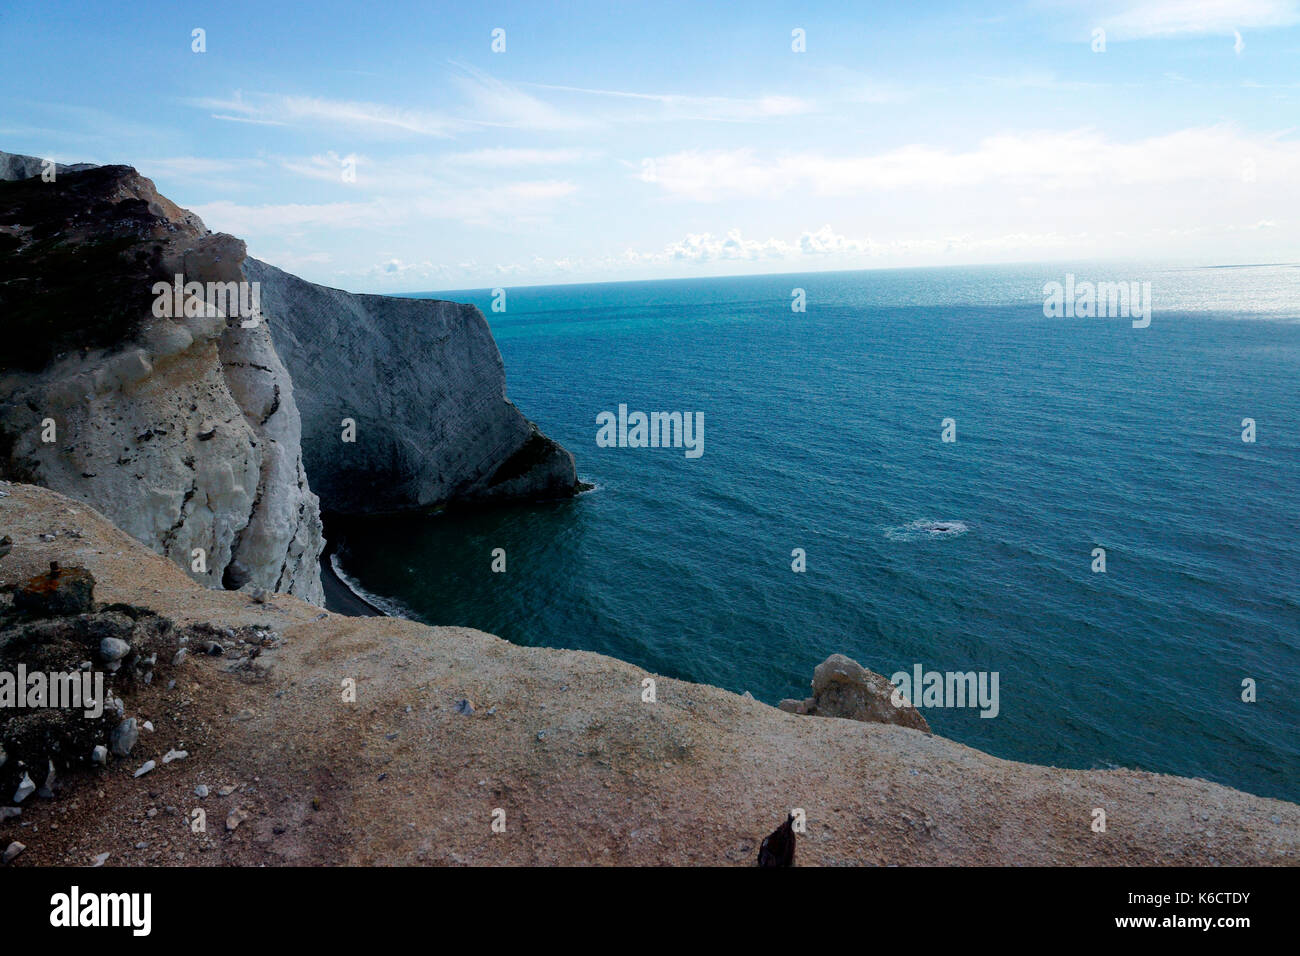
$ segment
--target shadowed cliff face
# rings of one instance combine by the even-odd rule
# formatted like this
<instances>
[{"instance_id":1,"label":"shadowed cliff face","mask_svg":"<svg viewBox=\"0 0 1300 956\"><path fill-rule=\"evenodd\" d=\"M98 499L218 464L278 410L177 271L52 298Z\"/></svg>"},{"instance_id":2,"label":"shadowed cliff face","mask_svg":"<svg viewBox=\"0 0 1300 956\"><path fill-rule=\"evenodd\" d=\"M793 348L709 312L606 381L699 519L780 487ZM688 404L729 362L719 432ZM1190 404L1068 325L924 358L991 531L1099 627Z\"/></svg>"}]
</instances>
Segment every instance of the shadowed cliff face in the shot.
<instances>
[{"instance_id":1,"label":"shadowed cliff face","mask_svg":"<svg viewBox=\"0 0 1300 956\"><path fill-rule=\"evenodd\" d=\"M110 347L137 333L152 303L151 282L165 278L164 250L178 240L196 241L207 232L200 221L159 196L149 182L122 165L61 172L54 182L44 182L40 177L0 182L0 309L6 317L6 365L37 371L62 352L72 350ZM3 168L26 173L25 165L8 161Z\"/></svg>"},{"instance_id":2,"label":"shadowed cliff face","mask_svg":"<svg viewBox=\"0 0 1300 956\"><path fill-rule=\"evenodd\" d=\"M85 501L111 515L120 526L209 586L235 588L247 585L288 592L322 604L318 559L323 544L318 500L308 486L300 451L300 425L291 382L261 321L249 327L203 304L173 318L154 315L154 284L182 274L186 282L243 282L244 244L229 235L211 235L200 219L160 196L151 182L125 166L57 168L53 182L42 181L39 160L0 153L0 175L39 174L19 181L0 181L0 308L9 319L8 340L0 365L0 475L29 479Z\"/></svg>"},{"instance_id":3,"label":"shadowed cliff face","mask_svg":"<svg viewBox=\"0 0 1300 956\"><path fill-rule=\"evenodd\" d=\"M455 502L571 497L579 488L572 455L537 430L506 398L504 366L485 319L475 306L442 301L353 294L309 283L250 257L244 265L250 278L261 283L263 308L276 348L297 386L307 470L326 510L352 514L433 506ZM355 441L345 441L345 421L354 422Z\"/></svg>"}]
</instances>

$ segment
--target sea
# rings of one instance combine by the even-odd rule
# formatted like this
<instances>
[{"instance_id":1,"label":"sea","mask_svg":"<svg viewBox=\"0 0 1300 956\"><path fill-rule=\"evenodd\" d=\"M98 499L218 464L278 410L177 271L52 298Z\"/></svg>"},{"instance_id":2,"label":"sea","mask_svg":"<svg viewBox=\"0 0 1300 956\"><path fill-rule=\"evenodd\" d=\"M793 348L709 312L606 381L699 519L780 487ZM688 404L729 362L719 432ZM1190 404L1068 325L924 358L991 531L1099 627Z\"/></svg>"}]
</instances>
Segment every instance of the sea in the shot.
<instances>
[{"instance_id":1,"label":"sea","mask_svg":"<svg viewBox=\"0 0 1300 956\"><path fill-rule=\"evenodd\" d=\"M519 644L599 651L668 677L715 685L768 702L806 697L815 665L838 652L883 675L922 672L997 674L998 707L923 706L934 732L1007 759L1072 768L1130 768L1204 778L1257 794L1300 801L1300 264L1077 262L683 279L418 293L477 304L487 317L505 363L509 398L546 433L571 451L591 491L569 501L354 521L338 531L340 569L385 608L431 624L472 626ZM1150 322L1123 315L1045 315L1046 288L1069 283L1150 283ZM698 457L683 447L636 447L597 435L623 412L679 412L703 424Z\"/></svg>"}]
</instances>

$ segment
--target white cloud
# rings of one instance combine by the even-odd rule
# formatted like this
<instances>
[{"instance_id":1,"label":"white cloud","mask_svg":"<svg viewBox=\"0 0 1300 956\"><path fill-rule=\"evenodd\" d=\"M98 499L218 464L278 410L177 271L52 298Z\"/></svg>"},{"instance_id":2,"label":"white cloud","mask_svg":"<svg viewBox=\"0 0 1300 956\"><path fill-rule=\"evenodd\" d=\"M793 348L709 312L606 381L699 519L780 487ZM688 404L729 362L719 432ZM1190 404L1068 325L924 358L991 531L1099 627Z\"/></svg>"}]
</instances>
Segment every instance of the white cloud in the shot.
<instances>
[{"instance_id":1,"label":"white cloud","mask_svg":"<svg viewBox=\"0 0 1300 956\"><path fill-rule=\"evenodd\" d=\"M481 126L501 126L521 129L554 131L586 129L594 124L589 117L559 109L525 92L519 88L473 68L461 65L465 75L453 79L455 83L465 95L467 102L467 121Z\"/></svg>"},{"instance_id":2,"label":"white cloud","mask_svg":"<svg viewBox=\"0 0 1300 956\"><path fill-rule=\"evenodd\" d=\"M1111 15L1098 18L1111 39L1131 39L1185 35L1230 35L1242 29L1264 29L1290 26L1300 23L1300 4L1293 0L1148 0L1148 2L1130 3Z\"/></svg>"},{"instance_id":3,"label":"white cloud","mask_svg":"<svg viewBox=\"0 0 1300 956\"><path fill-rule=\"evenodd\" d=\"M371 161L367 157L351 154L341 156L332 150L322 155L316 155L306 159L296 159L292 158L280 160L280 166L286 171L301 177L329 182L344 183L344 173L350 161L353 172Z\"/></svg>"},{"instance_id":4,"label":"white cloud","mask_svg":"<svg viewBox=\"0 0 1300 956\"><path fill-rule=\"evenodd\" d=\"M327 125L379 131L393 131L437 137L448 137L463 127L463 123L444 114L432 111L391 106L369 102L341 101L315 97L285 96L277 98L275 105L291 120L303 120Z\"/></svg>"},{"instance_id":5,"label":"white cloud","mask_svg":"<svg viewBox=\"0 0 1300 956\"><path fill-rule=\"evenodd\" d=\"M543 165L569 165L587 162L601 155L596 151L583 149L564 149L494 148L451 154L443 157L442 162L456 166L501 168Z\"/></svg>"},{"instance_id":6,"label":"white cloud","mask_svg":"<svg viewBox=\"0 0 1300 956\"><path fill-rule=\"evenodd\" d=\"M597 152L575 149L507 149L503 148L437 155L419 154L392 156L377 159L368 154L351 153L345 156L332 151L308 157L283 157L276 160L281 169L297 177L329 183L374 197L386 196L400 202L416 202L434 197L500 192L507 201L543 197L558 198L573 191L574 186L566 181L544 180L513 182L502 180L502 170L574 165L598 157ZM354 179L344 181L343 174L349 160Z\"/></svg>"},{"instance_id":7,"label":"white cloud","mask_svg":"<svg viewBox=\"0 0 1300 956\"><path fill-rule=\"evenodd\" d=\"M260 159L219 159L183 156L176 157L140 160L135 167L145 175L193 176L197 177L246 172L250 170L266 167L266 162Z\"/></svg>"},{"instance_id":8,"label":"white cloud","mask_svg":"<svg viewBox=\"0 0 1300 956\"><path fill-rule=\"evenodd\" d=\"M406 262L396 257L373 266L362 274L381 279L444 278L454 273L446 264L436 264L428 261L416 262Z\"/></svg>"},{"instance_id":9,"label":"white cloud","mask_svg":"<svg viewBox=\"0 0 1300 956\"><path fill-rule=\"evenodd\" d=\"M315 125L364 133L390 135L395 134L428 136L444 138L465 127L466 123L444 114L426 110L397 107L370 102L337 100L324 98L261 93L245 94L237 90L231 98L203 98L190 101L193 106L214 111L213 118L276 125Z\"/></svg>"},{"instance_id":10,"label":"white cloud","mask_svg":"<svg viewBox=\"0 0 1300 956\"><path fill-rule=\"evenodd\" d=\"M769 94L746 98L676 94L647 93L540 84L531 84L536 88L631 104L635 108L619 113L601 114L606 122L686 121L695 120L730 122L748 122L811 113L817 110L816 104L804 98L787 95Z\"/></svg>"},{"instance_id":11,"label":"white cloud","mask_svg":"<svg viewBox=\"0 0 1300 956\"><path fill-rule=\"evenodd\" d=\"M807 266L809 260L840 260L858 262L873 259L1017 249L1040 251L1051 248L1061 248L1086 236L1065 236L1052 233L1014 233L984 237L959 235L937 238L898 238L879 241L869 236L852 237L839 233L828 224L814 230L806 230L792 240L773 237L761 240L747 239L735 228L722 235L707 233L690 234L656 252L626 251L620 261L644 264L686 263L701 265L729 261L761 262L767 260L781 260L793 266Z\"/></svg>"},{"instance_id":12,"label":"white cloud","mask_svg":"<svg viewBox=\"0 0 1300 956\"><path fill-rule=\"evenodd\" d=\"M846 89L842 95L843 99L849 102L874 104L897 103L906 99L912 94L892 84L871 83L867 82Z\"/></svg>"},{"instance_id":13,"label":"white cloud","mask_svg":"<svg viewBox=\"0 0 1300 956\"><path fill-rule=\"evenodd\" d=\"M235 116L226 114L214 113L210 117L217 120L255 125L278 126L283 126L287 125L285 122L276 120L266 119L260 119L244 116Z\"/></svg>"},{"instance_id":14,"label":"white cloud","mask_svg":"<svg viewBox=\"0 0 1300 956\"><path fill-rule=\"evenodd\" d=\"M1117 141L1092 128L1060 132L1008 133L987 137L974 148L963 152L934 146L910 145L871 155L836 156L807 152L759 158L753 150L692 150L642 160L638 178L678 198L707 202L739 198L777 197L793 192L830 196L847 196L902 189L932 190L987 185L1014 186L1056 191L1182 183L1222 184L1241 180L1243 164L1249 159L1259 180L1285 185L1300 182L1300 144L1266 136L1247 136L1226 125L1185 130L1134 141Z\"/></svg>"},{"instance_id":15,"label":"white cloud","mask_svg":"<svg viewBox=\"0 0 1300 956\"><path fill-rule=\"evenodd\" d=\"M1033 89L1053 91L1072 91L1102 88L1108 84L1071 80L1062 80L1053 71L1027 70L1013 75L980 77L998 87L1010 89Z\"/></svg>"},{"instance_id":16,"label":"white cloud","mask_svg":"<svg viewBox=\"0 0 1300 956\"><path fill-rule=\"evenodd\" d=\"M781 160L762 161L756 158L753 150L745 148L734 150L691 150L659 157L646 158L641 161L639 178L644 182L655 184L669 194L702 201L710 201L725 198L773 195L784 191L790 183L782 182Z\"/></svg>"},{"instance_id":17,"label":"white cloud","mask_svg":"<svg viewBox=\"0 0 1300 956\"><path fill-rule=\"evenodd\" d=\"M200 185L207 191L239 192L249 189L264 175L269 164L260 158L214 159L210 158L181 156L175 157L141 160L133 165L144 175L156 181L175 182Z\"/></svg>"},{"instance_id":18,"label":"white cloud","mask_svg":"<svg viewBox=\"0 0 1300 956\"><path fill-rule=\"evenodd\" d=\"M306 227L356 228L391 221L391 212L378 202L346 202L315 204L279 204L245 205L224 200L190 207L192 211L201 217L210 229L229 233L243 238L255 236L274 236Z\"/></svg>"},{"instance_id":19,"label":"white cloud","mask_svg":"<svg viewBox=\"0 0 1300 956\"><path fill-rule=\"evenodd\" d=\"M662 255L651 254L641 257L641 261L667 260L700 263L721 260L754 260L784 258L789 257L794 250L789 244L774 238L763 240L745 240L738 230L732 230L722 237L716 237L709 233L687 235L684 239L667 245Z\"/></svg>"},{"instance_id":20,"label":"white cloud","mask_svg":"<svg viewBox=\"0 0 1300 956\"><path fill-rule=\"evenodd\" d=\"M593 124L588 118L556 108L514 86L473 68L460 65L461 74L451 77L452 84L462 93L462 102L453 109L433 110L366 101L258 92L246 94L239 90L229 97L208 97L189 100L189 105L211 111L212 118L230 121L271 125L314 126L360 135L384 138L417 137L448 138L469 130L497 127L544 131L585 129Z\"/></svg>"},{"instance_id":21,"label":"white cloud","mask_svg":"<svg viewBox=\"0 0 1300 956\"><path fill-rule=\"evenodd\" d=\"M365 201L310 204L280 204L246 205L223 201L190 207L210 228L243 237L275 236L309 227L339 229L383 229L433 219L458 221L467 224L506 229L522 222L534 221L552 214L558 204L576 192L577 186L571 182L547 180L507 183L497 187L464 190L446 189L435 194L380 197Z\"/></svg>"},{"instance_id":22,"label":"white cloud","mask_svg":"<svg viewBox=\"0 0 1300 956\"><path fill-rule=\"evenodd\" d=\"M567 181L550 180L511 183L496 187L467 190L451 190L443 196L434 198L420 198L412 203L411 208L417 216L459 220L468 224L504 228L516 223L544 218L554 212L561 202L576 193L577 185Z\"/></svg>"}]
</instances>

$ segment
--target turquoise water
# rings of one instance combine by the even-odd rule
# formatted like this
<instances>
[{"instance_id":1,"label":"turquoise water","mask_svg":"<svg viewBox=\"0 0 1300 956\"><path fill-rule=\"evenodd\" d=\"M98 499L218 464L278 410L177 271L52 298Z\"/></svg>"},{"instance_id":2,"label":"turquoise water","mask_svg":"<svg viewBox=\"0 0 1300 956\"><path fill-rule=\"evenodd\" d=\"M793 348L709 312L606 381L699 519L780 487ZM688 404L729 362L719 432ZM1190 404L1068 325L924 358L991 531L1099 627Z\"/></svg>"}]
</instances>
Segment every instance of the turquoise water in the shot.
<instances>
[{"instance_id":1,"label":"turquoise water","mask_svg":"<svg viewBox=\"0 0 1300 956\"><path fill-rule=\"evenodd\" d=\"M1217 268L1083 263L967 269L906 270L508 289L506 313L492 313L489 289L436 294L478 304L488 317L505 361L511 399L577 457L580 475L598 489L571 502L359 523L343 529L342 567L365 587L429 623L471 625L519 643L601 651L665 675L751 692L762 701L805 695L814 665L838 651L885 675L921 664L928 670L999 672L1000 713L986 720L973 709L926 709L935 731L1003 757L1080 768L1125 766L1209 778L1259 794L1300 798L1300 266ZM1128 319L1044 318L1042 288L1070 272L1092 281L1150 280L1156 309L1150 327L1136 330ZM633 410L703 412L705 453L696 460L673 448L597 447L596 416L623 403ZM806 290L807 313L791 313L793 288ZM507 572L491 572L492 549L506 549ZM1094 547L1106 548L1107 573L1092 572ZM1243 678L1257 681L1257 702L1241 701ZM1242 442L1244 417L1257 420L1257 442ZM956 420L956 442L940 441L944 418ZM806 550L807 572L791 571L794 548ZM930 533L926 521L952 523L946 533Z\"/></svg>"}]
</instances>

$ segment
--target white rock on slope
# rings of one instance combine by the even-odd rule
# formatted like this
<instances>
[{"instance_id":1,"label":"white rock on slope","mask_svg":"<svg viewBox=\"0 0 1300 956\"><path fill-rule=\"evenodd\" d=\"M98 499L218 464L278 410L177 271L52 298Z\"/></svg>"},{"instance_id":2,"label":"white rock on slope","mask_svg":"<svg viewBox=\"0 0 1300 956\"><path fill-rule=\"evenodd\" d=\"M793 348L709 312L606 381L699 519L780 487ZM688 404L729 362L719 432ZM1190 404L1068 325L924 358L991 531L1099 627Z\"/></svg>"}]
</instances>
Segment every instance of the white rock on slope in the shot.
<instances>
[{"instance_id":1,"label":"white rock on slope","mask_svg":"<svg viewBox=\"0 0 1300 956\"><path fill-rule=\"evenodd\" d=\"M288 374L277 357L264 324L247 329L216 314L170 319L146 315L136 336L106 348L64 354L40 371L0 368L0 447L8 446L0 469L88 502L141 542L165 555L210 587L253 585L293 593L314 604L324 604L318 568L322 539L318 500L307 484L299 443L301 427ZM159 252L162 275L183 273L187 281L243 281L244 243L227 235L210 235L199 219L158 195L151 182L124 166L96 170L104 182L92 200L132 209L141 241ZM0 173L39 169L39 161L0 153ZM77 187L76 172L61 169L50 190ZM83 240L98 224L68 226L69 242ZM43 422L54 419L58 441L42 441ZM203 550L202 571L194 570L196 548Z\"/></svg>"},{"instance_id":2,"label":"white rock on slope","mask_svg":"<svg viewBox=\"0 0 1300 956\"><path fill-rule=\"evenodd\" d=\"M292 592L320 606L324 603L319 578L319 558L323 544L318 498L309 487L301 451L301 424L292 382L273 346L264 322L253 328L229 327L223 334L219 351L229 391L261 441L260 497L245 528L239 533L223 577L226 587L238 588L250 584L267 590Z\"/></svg>"},{"instance_id":3,"label":"white rock on slope","mask_svg":"<svg viewBox=\"0 0 1300 956\"><path fill-rule=\"evenodd\" d=\"M47 160L37 157L0 152L0 180L19 180L41 175L46 167ZM93 168L93 164L80 164L66 165L55 162L52 168L56 176L64 173Z\"/></svg>"}]
</instances>

